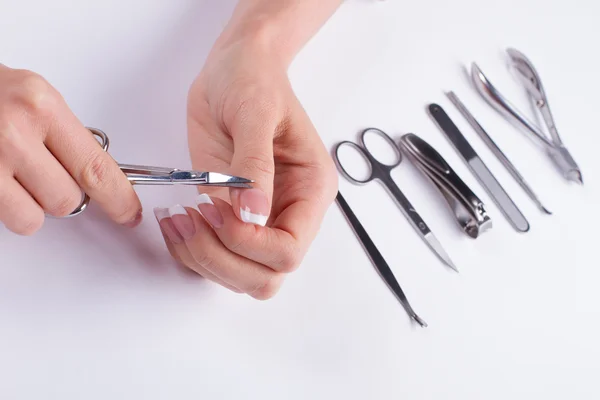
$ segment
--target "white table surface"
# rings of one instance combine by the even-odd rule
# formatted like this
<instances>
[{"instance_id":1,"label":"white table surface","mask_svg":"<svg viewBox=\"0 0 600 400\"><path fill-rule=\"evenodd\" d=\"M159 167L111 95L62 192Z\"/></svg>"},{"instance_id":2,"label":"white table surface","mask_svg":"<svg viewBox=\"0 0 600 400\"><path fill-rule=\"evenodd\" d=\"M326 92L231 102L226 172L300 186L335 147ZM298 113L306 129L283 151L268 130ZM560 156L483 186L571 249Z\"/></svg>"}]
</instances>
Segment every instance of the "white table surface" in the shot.
<instances>
[{"instance_id":1,"label":"white table surface","mask_svg":"<svg viewBox=\"0 0 600 400\"><path fill-rule=\"evenodd\" d=\"M298 57L289 73L297 92L328 147L355 136L363 127L377 126L395 137L413 131L433 145L488 206L495 228L475 241L461 234L438 192L406 161L393 175L461 270L459 276L445 269L426 248L379 184L355 187L340 177L340 189L397 275L414 308L430 324L427 329L416 328L377 275L335 203L305 261L274 299L263 303L227 291L175 268L168 256L152 213L153 206L193 205L194 189L139 188L146 220L134 233L110 225L94 207L82 217L50 222L33 238L18 237L0 226L0 399L597 399L600 395L600 305L598 248L600 155L598 146L600 3L594 0L422 1L354 1L348 1ZM185 128L185 95L213 42L228 18L235 1L184 0L24 1L0 0L0 62L37 71L57 87L84 124L101 128L111 135L111 154L121 162L189 166ZM474 60L513 101L529 112L524 92L509 75L502 49L512 45L528 55L541 73L561 135L583 171L584 187L564 181L542 151L478 99L462 70ZM521 235L513 230L424 110L431 101L443 105L528 218L532 231ZM514 162L555 215L543 216L445 97L443 91L454 89Z\"/></svg>"}]
</instances>

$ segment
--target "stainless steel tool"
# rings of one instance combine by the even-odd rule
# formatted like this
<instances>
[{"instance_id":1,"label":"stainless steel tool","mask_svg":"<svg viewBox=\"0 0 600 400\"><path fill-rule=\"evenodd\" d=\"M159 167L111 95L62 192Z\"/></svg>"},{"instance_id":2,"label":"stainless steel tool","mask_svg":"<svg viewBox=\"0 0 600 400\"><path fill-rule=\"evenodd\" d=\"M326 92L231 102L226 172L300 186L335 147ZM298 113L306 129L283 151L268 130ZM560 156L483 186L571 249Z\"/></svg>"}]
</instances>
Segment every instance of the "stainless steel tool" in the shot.
<instances>
[{"instance_id":1,"label":"stainless steel tool","mask_svg":"<svg viewBox=\"0 0 600 400\"><path fill-rule=\"evenodd\" d=\"M520 232L527 232L530 228L528 221L477 154L444 110L437 104L429 104L429 110L430 114L434 120L452 144L457 151L463 158L468 166L497 205L514 228Z\"/></svg>"},{"instance_id":2,"label":"stainless steel tool","mask_svg":"<svg viewBox=\"0 0 600 400\"><path fill-rule=\"evenodd\" d=\"M173 168L137 165L125 164L118 164L121 170L132 184L143 185L175 185L212 186L246 188L251 188L250 184L254 181L245 178L214 172L203 171L183 170ZM99 141L100 145L104 151L108 151L109 145L109 140L108 135L101 130L94 128L87 128ZM83 200L79 206L70 214L66 217L72 217L80 214L88 207L91 198L86 194L82 193Z\"/></svg>"},{"instance_id":3,"label":"stainless steel tool","mask_svg":"<svg viewBox=\"0 0 600 400\"><path fill-rule=\"evenodd\" d=\"M451 102L453 103L473 128L514 178L538 207L542 211L547 214L552 214L541 202L535 193L513 164L502 151L462 102L454 92L451 91L446 93Z\"/></svg>"},{"instance_id":4,"label":"stainless steel tool","mask_svg":"<svg viewBox=\"0 0 600 400\"><path fill-rule=\"evenodd\" d=\"M377 248L360 222L340 192L337 192L336 200L342 211L368 255L380 275L390 289L395 295L403 307L411 318L422 327L428 327L427 323L417 315L411 306L402 289L396 279L391 269Z\"/></svg>"},{"instance_id":5,"label":"stainless steel tool","mask_svg":"<svg viewBox=\"0 0 600 400\"><path fill-rule=\"evenodd\" d=\"M550 140L538 126L528 119L495 88L483 73L476 63L472 63L471 75L474 86L482 97L498 112L522 130L530 134L540 145L544 147L551 159L566 179L583 184L583 180L581 170L570 153L565 147L559 135L549 106L547 97L539 75L530 60L524 54L510 47L507 52L517 78L525 88L544 121L550 136Z\"/></svg>"},{"instance_id":6,"label":"stainless steel tool","mask_svg":"<svg viewBox=\"0 0 600 400\"><path fill-rule=\"evenodd\" d=\"M411 161L423 174L429 178L445 198L454 214L457 221L465 233L475 239L481 234L492 227L492 220L488 215L482 202L461 179L439 153L425 141L413 133L401 136L400 145Z\"/></svg>"},{"instance_id":7,"label":"stainless steel tool","mask_svg":"<svg viewBox=\"0 0 600 400\"><path fill-rule=\"evenodd\" d=\"M364 130L360 136L360 145L350 141L339 142L335 148L335 157L338 166L345 177L351 182L358 185L362 185L375 180L379 180L386 188L395 200L405 216L426 243L445 264L456 271L458 271L448 255L444 250L440 243L418 213L393 180L391 174L392 169L400 165L402 161L402 154L400 149L396 144L386 133L379 129L375 128L369 128ZM339 155L339 150L344 147L349 147L355 150L367 161L371 171L369 176L365 179L359 179L352 176L345 167ZM379 161L369 150L365 142L365 137L370 134L376 135L384 139L396 155L395 161L390 164L386 164Z\"/></svg>"}]
</instances>

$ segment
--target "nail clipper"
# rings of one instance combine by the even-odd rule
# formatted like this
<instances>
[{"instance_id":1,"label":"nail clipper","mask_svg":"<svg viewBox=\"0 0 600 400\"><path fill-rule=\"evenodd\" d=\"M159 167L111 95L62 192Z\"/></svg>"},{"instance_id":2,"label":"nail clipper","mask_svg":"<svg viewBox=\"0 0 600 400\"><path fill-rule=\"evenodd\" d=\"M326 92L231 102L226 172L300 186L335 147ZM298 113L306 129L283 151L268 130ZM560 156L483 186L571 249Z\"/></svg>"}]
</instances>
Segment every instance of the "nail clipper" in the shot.
<instances>
[{"instance_id":1,"label":"nail clipper","mask_svg":"<svg viewBox=\"0 0 600 400\"><path fill-rule=\"evenodd\" d=\"M415 134L410 133L403 136L400 140L400 146L414 165L437 187L447 201L463 231L472 238L476 238L486 230L492 227L492 221L486 211L483 203L470 189L453 170L440 154L430 145Z\"/></svg>"}]
</instances>

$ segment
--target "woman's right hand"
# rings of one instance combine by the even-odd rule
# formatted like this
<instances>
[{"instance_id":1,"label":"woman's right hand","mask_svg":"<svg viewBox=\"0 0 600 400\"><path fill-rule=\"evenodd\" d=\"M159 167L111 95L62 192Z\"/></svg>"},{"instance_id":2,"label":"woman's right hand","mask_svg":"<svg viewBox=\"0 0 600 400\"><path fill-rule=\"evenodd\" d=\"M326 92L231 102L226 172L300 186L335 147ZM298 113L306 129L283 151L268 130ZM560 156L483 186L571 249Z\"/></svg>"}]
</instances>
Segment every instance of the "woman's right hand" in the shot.
<instances>
[{"instance_id":1,"label":"woman's right hand","mask_svg":"<svg viewBox=\"0 0 600 400\"><path fill-rule=\"evenodd\" d=\"M41 228L46 215L57 217L67 216L81 204L83 190L114 222L132 227L138 225L141 220L141 204L133 188L114 160L101 147L90 131L86 129L71 111L58 91L39 75L26 70L12 69L0 64L0 220L9 230L22 235L31 235Z\"/></svg>"}]
</instances>

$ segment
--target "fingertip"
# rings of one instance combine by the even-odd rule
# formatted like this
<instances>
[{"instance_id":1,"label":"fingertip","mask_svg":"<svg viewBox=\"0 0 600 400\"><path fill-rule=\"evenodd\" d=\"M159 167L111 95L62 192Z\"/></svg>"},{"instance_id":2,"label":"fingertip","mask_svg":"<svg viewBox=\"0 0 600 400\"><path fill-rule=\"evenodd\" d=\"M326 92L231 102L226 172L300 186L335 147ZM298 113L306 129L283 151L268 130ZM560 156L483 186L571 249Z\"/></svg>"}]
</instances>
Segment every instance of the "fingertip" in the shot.
<instances>
[{"instance_id":1,"label":"fingertip","mask_svg":"<svg viewBox=\"0 0 600 400\"><path fill-rule=\"evenodd\" d=\"M131 220L123 224L125 227L130 228L135 228L140 225L143 219L143 210L139 209Z\"/></svg>"}]
</instances>

